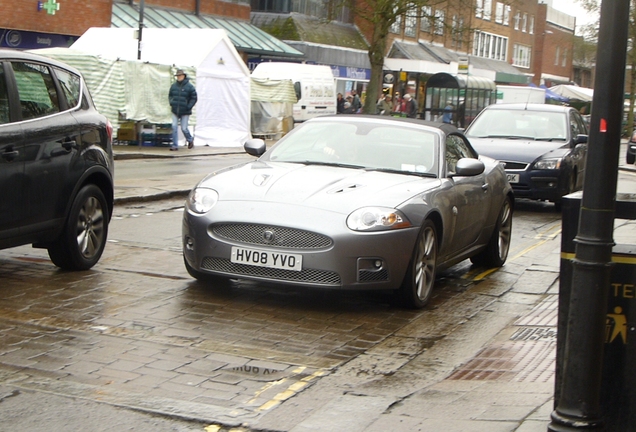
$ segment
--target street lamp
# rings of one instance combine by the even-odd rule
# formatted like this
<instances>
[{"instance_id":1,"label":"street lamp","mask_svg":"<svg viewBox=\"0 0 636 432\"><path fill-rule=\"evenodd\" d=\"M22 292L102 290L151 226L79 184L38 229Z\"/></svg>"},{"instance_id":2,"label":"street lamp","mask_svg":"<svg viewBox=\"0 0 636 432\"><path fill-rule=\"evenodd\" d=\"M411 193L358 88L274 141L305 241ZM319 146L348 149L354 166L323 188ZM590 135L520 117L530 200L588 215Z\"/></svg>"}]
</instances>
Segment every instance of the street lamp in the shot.
<instances>
[{"instance_id":1,"label":"street lamp","mask_svg":"<svg viewBox=\"0 0 636 432\"><path fill-rule=\"evenodd\" d=\"M142 41L142 31L143 27L144 11L144 0L140 0L140 4L139 6L140 10L139 15L138 39L138 52L137 59L141 61Z\"/></svg>"}]
</instances>

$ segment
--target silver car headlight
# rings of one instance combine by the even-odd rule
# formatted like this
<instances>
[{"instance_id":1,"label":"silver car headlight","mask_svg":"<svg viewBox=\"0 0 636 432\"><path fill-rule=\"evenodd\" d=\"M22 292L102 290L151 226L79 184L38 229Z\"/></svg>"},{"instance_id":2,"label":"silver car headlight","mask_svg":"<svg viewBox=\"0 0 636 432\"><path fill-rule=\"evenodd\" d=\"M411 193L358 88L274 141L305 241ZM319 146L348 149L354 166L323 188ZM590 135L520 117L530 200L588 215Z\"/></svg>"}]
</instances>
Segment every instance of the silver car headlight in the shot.
<instances>
[{"instance_id":1,"label":"silver car headlight","mask_svg":"<svg viewBox=\"0 0 636 432\"><path fill-rule=\"evenodd\" d=\"M535 170L536 169L543 170L552 170L559 169L561 164L562 160L561 158L553 158L551 159L545 159L537 161L534 165Z\"/></svg>"},{"instance_id":2,"label":"silver car headlight","mask_svg":"<svg viewBox=\"0 0 636 432\"><path fill-rule=\"evenodd\" d=\"M218 193L214 190L209 188L195 187L189 194L186 203L187 208L192 212L198 214L204 214L211 210L218 201L219 197Z\"/></svg>"},{"instance_id":3,"label":"silver car headlight","mask_svg":"<svg viewBox=\"0 0 636 432\"><path fill-rule=\"evenodd\" d=\"M377 231L403 228L412 226L409 220L400 212L392 208L374 207L364 207L356 210L349 215L347 219L347 225L349 229L357 231Z\"/></svg>"}]
</instances>

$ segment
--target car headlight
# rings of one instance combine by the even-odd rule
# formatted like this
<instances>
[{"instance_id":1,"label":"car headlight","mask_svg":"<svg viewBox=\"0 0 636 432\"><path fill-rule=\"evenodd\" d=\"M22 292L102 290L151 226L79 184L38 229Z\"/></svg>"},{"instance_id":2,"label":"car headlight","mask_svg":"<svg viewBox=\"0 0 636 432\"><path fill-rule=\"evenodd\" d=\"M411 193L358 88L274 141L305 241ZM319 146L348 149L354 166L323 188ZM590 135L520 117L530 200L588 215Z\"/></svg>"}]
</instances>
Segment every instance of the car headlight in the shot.
<instances>
[{"instance_id":1,"label":"car headlight","mask_svg":"<svg viewBox=\"0 0 636 432\"><path fill-rule=\"evenodd\" d=\"M203 214L211 210L218 201L219 196L215 190L206 188L196 187L189 194L186 203L188 209L194 213Z\"/></svg>"},{"instance_id":2,"label":"car headlight","mask_svg":"<svg viewBox=\"0 0 636 432\"><path fill-rule=\"evenodd\" d=\"M411 225L407 218L398 211L392 208L374 207L365 207L354 211L347 217L347 224L348 228L357 231L376 231L396 229L410 227Z\"/></svg>"},{"instance_id":3,"label":"car headlight","mask_svg":"<svg viewBox=\"0 0 636 432\"><path fill-rule=\"evenodd\" d=\"M561 164L562 159L560 158L553 158L551 159L545 159L535 162L534 167L535 169L542 170L552 170L559 169Z\"/></svg>"}]
</instances>

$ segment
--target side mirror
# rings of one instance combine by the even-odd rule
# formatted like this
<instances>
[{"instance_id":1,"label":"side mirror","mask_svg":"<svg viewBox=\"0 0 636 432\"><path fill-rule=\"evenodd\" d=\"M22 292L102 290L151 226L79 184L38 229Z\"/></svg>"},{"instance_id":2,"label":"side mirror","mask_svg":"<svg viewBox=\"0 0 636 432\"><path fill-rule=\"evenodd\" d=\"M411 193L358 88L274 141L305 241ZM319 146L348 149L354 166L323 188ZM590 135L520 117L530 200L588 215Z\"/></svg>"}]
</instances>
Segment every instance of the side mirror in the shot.
<instances>
[{"instance_id":1,"label":"side mirror","mask_svg":"<svg viewBox=\"0 0 636 432\"><path fill-rule=\"evenodd\" d=\"M485 166L483 162L477 159L467 158L460 158L457 162L454 176L475 176L480 174L484 172Z\"/></svg>"},{"instance_id":2,"label":"side mirror","mask_svg":"<svg viewBox=\"0 0 636 432\"><path fill-rule=\"evenodd\" d=\"M264 140L260 139L250 139L245 142L244 146L244 150L249 154L253 156L261 156L266 150L266 145Z\"/></svg>"},{"instance_id":3,"label":"side mirror","mask_svg":"<svg viewBox=\"0 0 636 432\"><path fill-rule=\"evenodd\" d=\"M578 144L584 144L588 142L588 135L582 134L578 134L576 137L575 141L575 145Z\"/></svg>"}]
</instances>

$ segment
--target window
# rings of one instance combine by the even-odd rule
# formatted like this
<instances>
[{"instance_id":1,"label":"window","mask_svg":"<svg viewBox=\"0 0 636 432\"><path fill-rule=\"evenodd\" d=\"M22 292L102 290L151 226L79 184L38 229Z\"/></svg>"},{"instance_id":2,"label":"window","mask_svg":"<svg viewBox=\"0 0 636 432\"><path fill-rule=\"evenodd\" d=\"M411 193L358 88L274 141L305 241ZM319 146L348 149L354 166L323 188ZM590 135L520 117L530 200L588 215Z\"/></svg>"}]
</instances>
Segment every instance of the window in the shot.
<instances>
[{"instance_id":1,"label":"window","mask_svg":"<svg viewBox=\"0 0 636 432\"><path fill-rule=\"evenodd\" d=\"M405 36L416 37L417 15L417 7L412 3L408 5L406 14L405 19Z\"/></svg>"},{"instance_id":2,"label":"window","mask_svg":"<svg viewBox=\"0 0 636 432\"><path fill-rule=\"evenodd\" d=\"M582 119L579 114L574 111L570 111L570 128L574 137L580 134L585 134L586 136L587 132L584 121Z\"/></svg>"},{"instance_id":3,"label":"window","mask_svg":"<svg viewBox=\"0 0 636 432\"><path fill-rule=\"evenodd\" d=\"M508 38L501 36L480 31L476 31L474 36L473 55L480 57L506 61Z\"/></svg>"},{"instance_id":4,"label":"window","mask_svg":"<svg viewBox=\"0 0 636 432\"><path fill-rule=\"evenodd\" d=\"M529 46L517 44L514 44L513 49L513 53L512 64L515 66L529 68L531 61L531 54L532 48Z\"/></svg>"},{"instance_id":5,"label":"window","mask_svg":"<svg viewBox=\"0 0 636 432\"><path fill-rule=\"evenodd\" d=\"M402 23L402 15L397 15L395 21L391 26L390 28L390 32L395 34L399 34L401 33ZM396 12L398 7L394 7L394 12Z\"/></svg>"},{"instance_id":6,"label":"window","mask_svg":"<svg viewBox=\"0 0 636 432\"><path fill-rule=\"evenodd\" d=\"M45 66L37 64L16 62L13 66L19 96L23 119L29 119L41 117L59 112L59 101L56 89L49 68Z\"/></svg>"},{"instance_id":7,"label":"window","mask_svg":"<svg viewBox=\"0 0 636 432\"><path fill-rule=\"evenodd\" d=\"M423 6L422 9L422 16L420 22L420 30L424 32L430 33L431 31L432 8L431 6Z\"/></svg>"},{"instance_id":8,"label":"window","mask_svg":"<svg viewBox=\"0 0 636 432\"><path fill-rule=\"evenodd\" d=\"M559 65L560 55L560 49L557 45L556 50L555 60L554 64L558 66Z\"/></svg>"},{"instance_id":9,"label":"window","mask_svg":"<svg viewBox=\"0 0 636 432\"><path fill-rule=\"evenodd\" d=\"M499 2L496 3L496 8L495 21L496 23L501 24L503 23L504 11L504 4Z\"/></svg>"},{"instance_id":10,"label":"window","mask_svg":"<svg viewBox=\"0 0 636 432\"><path fill-rule=\"evenodd\" d=\"M510 22L510 18L511 8L509 5L505 5L504 9L503 20L503 25L508 26Z\"/></svg>"},{"instance_id":11,"label":"window","mask_svg":"<svg viewBox=\"0 0 636 432\"><path fill-rule=\"evenodd\" d=\"M568 50L566 49L563 50L562 61L562 67L566 67L567 63Z\"/></svg>"},{"instance_id":12,"label":"window","mask_svg":"<svg viewBox=\"0 0 636 432\"><path fill-rule=\"evenodd\" d=\"M521 17L519 12L516 13L514 17L514 28L515 30L519 30L520 25L520 21Z\"/></svg>"},{"instance_id":13,"label":"window","mask_svg":"<svg viewBox=\"0 0 636 432\"><path fill-rule=\"evenodd\" d=\"M455 172L457 161L462 158L471 158L476 159L477 155L473 152L469 146L464 140L463 138L457 135L449 135L446 139L446 153L445 157L446 159L447 173Z\"/></svg>"},{"instance_id":14,"label":"window","mask_svg":"<svg viewBox=\"0 0 636 432\"><path fill-rule=\"evenodd\" d=\"M483 16L483 4L484 0L476 0L476 4L475 15L477 18L482 18Z\"/></svg>"},{"instance_id":15,"label":"window","mask_svg":"<svg viewBox=\"0 0 636 432\"><path fill-rule=\"evenodd\" d=\"M529 34L534 34L534 30L535 18L533 15L531 17L530 15L529 28L528 30Z\"/></svg>"},{"instance_id":16,"label":"window","mask_svg":"<svg viewBox=\"0 0 636 432\"><path fill-rule=\"evenodd\" d=\"M79 76L73 74L65 70L55 68L54 70L60 84L68 102L70 109L78 105L80 98L81 91L80 86L80 80Z\"/></svg>"},{"instance_id":17,"label":"window","mask_svg":"<svg viewBox=\"0 0 636 432\"><path fill-rule=\"evenodd\" d=\"M445 12L442 10L436 10L435 12L434 33L437 35L443 35L444 31L444 26Z\"/></svg>"},{"instance_id":18,"label":"window","mask_svg":"<svg viewBox=\"0 0 636 432\"><path fill-rule=\"evenodd\" d=\"M527 13L524 13L523 15L522 22L522 26L521 31L525 33L526 32L527 32L528 17Z\"/></svg>"},{"instance_id":19,"label":"window","mask_svg":"<svg viewBox=\"0 0 636 432\"><path fill-rule=\"evenodd\" d=\"M489 20L491 19L492 9L492 0L483 0L484 4L483 17L484 20Z\"/></svg>"}]
</instances>

